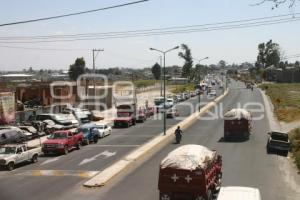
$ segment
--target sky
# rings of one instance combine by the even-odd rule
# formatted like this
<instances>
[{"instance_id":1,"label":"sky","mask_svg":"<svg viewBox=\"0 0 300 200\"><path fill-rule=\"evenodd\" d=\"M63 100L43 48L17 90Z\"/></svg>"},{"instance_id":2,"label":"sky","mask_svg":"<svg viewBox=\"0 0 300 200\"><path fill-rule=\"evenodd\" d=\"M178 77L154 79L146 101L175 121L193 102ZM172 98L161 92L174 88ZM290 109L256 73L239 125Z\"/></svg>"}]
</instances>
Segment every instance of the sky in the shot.
<instances>
[{"instance_id":1,"label":"sky","mask_svg":"<svg viewBox=\"0 0 300 200\"><path fill-rule=\"evenodd\" d=\"M58 69L67 70L77 57L84 57L87 67L92 67L92 49L105 49L98 54L95 61L96 68L123 67L141 68L150 66L159 61L160 53L148 50L151 47L162 50L167 50L183 43L189 46L195 59L210 58L201 62L201 64L214 64L224 59L228 64L235 63L252 62L256 60L258 44L270 40L279 44L285 55L300 54L300 21L240 29L211 31L168 35L127 38L92 40L88 41L59 42L51 43L16 43L8 44L0 40L0 71L6 71L27 69L31 67L36 70L43 69ZM0 37L59 35L89 33L97 33L171 27L178 26L199 25L204 24L288 14L300 12L300 2L292 11L287 5L283 5L276 9L271 10L273 4L267 3L257 6L250 6L261 0L153 0L144 3L103 11L57 19L11 26L0 26ZM0 14L0 24L12 22L59 15L100 8L130 2L135 0L24 0L1 1ZM178 57L179 49L166 54L166 65L183 65L183 60ZM29 48L48 49L56 50L33 50Z\"/></svg>"}]
</instances>

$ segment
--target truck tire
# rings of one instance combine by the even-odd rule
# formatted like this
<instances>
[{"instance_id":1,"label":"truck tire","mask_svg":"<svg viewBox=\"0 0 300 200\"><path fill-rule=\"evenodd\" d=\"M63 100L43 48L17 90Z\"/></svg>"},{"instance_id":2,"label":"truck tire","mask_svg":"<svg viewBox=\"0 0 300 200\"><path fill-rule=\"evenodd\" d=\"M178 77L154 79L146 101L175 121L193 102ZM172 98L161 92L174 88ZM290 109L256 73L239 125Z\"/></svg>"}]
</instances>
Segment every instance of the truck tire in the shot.
<instances>
[{"instance_id":1,"label":"truck tire","mask_svg":"<svg viewBox=\"0 0 300 200\"><path fill-rule=\"evenodd\" d=\"M133 118L132 123L133 126L136 125L136 120L134 119Z\"/></svg>"},{"instance_id":2,"label":"truck tire","mask_svg":"<svg viewBox=\"0 0 300 200\"><path fill-rule=\"evenodd\" d=\"M129 128L130 127L130 123L128 121L126 124L126 128Z\"/></svg>"},{"instance_id":3,"label":"truck tire","mask_svg":"<svg viewBox=\"0 0 300 200\"><path fill-rule=\"evenodd\" d=\"M64 154L67 155L69 151L67 146L65 146L64 149Z\"/></svg>"},{"instance_id":4,"label":"truck tire","mask_svg":"<svg viewBox=\"0 0 300 200\"><path fill-rule=\"evenodd\" d=\"M80 150L81 144L81 142L79 140L76 145L76 149L79 150Z\"/></svg>"},{"instance_id":5,"label":"truck tire","mask_svg":"<svg viewBox=\"0 0 300 200\"><path fill-rule=\"evenodd\" d=\"M31 160L33 164L34 163L38 162L38 155L35 154L35 156L34 154Z\"/></svg>"},{"instance_id":6,"label":"truck tire","mask_svg":"<svg viewBox=\"0 0 300 200\"><path fill-rule=\"evenodd\" d=\"M14 170L14 162L9 162L7 166L7 169L10 171Z\"/></svg>"},{"instance_id":7,"label":"truck tire","mask_svg":"<svg viewBox=\"0 0 300 200\"><path fill-rule=\"evenodd\" d=\"M213 195L210 189L207 191L207 200L213 200Z\"/></svg>"}]
</instances>

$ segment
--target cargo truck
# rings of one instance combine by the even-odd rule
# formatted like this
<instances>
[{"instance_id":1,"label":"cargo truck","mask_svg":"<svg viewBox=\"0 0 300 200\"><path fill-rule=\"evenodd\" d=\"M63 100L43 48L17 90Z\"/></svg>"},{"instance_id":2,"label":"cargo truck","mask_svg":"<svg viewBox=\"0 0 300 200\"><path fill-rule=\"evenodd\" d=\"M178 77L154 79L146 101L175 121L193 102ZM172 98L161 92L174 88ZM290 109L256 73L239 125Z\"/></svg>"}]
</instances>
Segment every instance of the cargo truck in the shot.
<instances>
[{"instance_id":1,"label":"cargo truck","mask_svg":"<svg viewBox=\"0 0 300 200\"><path fill-rule=\"evenodd\" d=\"M205 147L200 145L185 145L176 149L167 155L167 157L163 159L160 165L158 187L160 200L189 200L194 199L209 200L213 199L214 194L218 192L221 185L221 180L222 174L221 170L222 164L222 160L220 155L218 155L216 151L212 151Z\"/></svg>"},{"instance_id":2,"label":"cargo truck","mask_svg":"<svg viewBox=\"0 0 300 200\"><path fill-rule=\"evenodd\" d=\"M224 114L224 140L237 139L241 139L245 140L249 139L252 127L252 118L250 112L244 109L233 109Z\"/></svg>"},{"instance_id":3,"label":"cargo truck","mask_svg":"<svg viewBox=\"0 0 300 200\"><path fill-rule=\"evenodd\" d=\"M114 127L128 127L132 126L136 124L137 116L137 102L135 90L131 90L122 90L118 91L118 95L114 95L115 106L117 110L117 116L114 120Z\"/></svg>"}]
</instances>

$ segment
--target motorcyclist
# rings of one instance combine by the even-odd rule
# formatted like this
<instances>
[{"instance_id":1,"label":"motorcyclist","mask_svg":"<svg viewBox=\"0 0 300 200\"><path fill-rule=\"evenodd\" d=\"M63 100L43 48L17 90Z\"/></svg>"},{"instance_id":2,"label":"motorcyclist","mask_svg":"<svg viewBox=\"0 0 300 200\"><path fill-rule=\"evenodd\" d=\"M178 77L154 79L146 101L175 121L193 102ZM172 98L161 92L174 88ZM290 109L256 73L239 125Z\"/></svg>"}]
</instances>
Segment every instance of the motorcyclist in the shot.
<instances>
[{"instance_id":1,"label":"motorcyclist","mask_svg":"<svg viewBox=\"0 0 300 200\"><path fill-rule=\"evenodd\" d=\"M175 134L176 145L177 144L179 144L182 138L182 129L181 131L180 126L178 126L177 129L176 129L174 134Z\"/></svg>"}]
</instances>

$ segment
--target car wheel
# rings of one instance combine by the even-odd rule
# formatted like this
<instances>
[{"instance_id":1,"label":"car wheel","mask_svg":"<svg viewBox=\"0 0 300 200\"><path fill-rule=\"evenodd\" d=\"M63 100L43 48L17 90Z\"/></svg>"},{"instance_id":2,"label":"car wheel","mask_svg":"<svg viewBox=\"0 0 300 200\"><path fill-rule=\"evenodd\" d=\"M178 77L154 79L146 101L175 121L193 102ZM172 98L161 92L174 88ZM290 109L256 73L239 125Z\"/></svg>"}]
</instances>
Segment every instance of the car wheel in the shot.
<instances>
[{"instance_id":1,"label":"car wheel","mask_svg":"<svg viewBox=\"0 0 300 200\"><path fill-rule=\"evenodd\" d=\"M78 143L76 145L76 149L79 150L80 150L81 144L81 142L79 140Z\"/></svg>"},{"instance_id":2,"label":"car wheel","mask_svg":"<svg viewBox=\"0 0 300 200\"><path fill-rule=\"evenodd\" d=\"M267 154L270 154L271 153L271 149L267 146Z\"/></svg>"},{"instance_id":3,"label":"car wheel","mask_svg":"<svg viewBox=\"0 0 300 200\"><path fill-rule=\"evenodd\" d=\"M10 172L11 171L14 169L14 162L10 162L9 164L8 162L7 168Z\"/></svg>"},{"instance_id":4,"label":"car wheel","mask_svg":"<svg viewBox=\"0 0 300 200\"><path fill-rule=\"evenodd\" d=\"M38 162L38 155L34 155L31 160L33 164L34 163Z\"/></svg>"},{"instance_id":5,"label":"car wheel","mask_svg":"<svg viewBox=\"0 0 300 200\"><path fill-rule=\"evenodd\" d=\"M67 146L65 146L64 149L64 154L67 155L69 151Z\"/></svg>"},{"instance_id":6,"label":"car wheel","mask_svg":"<svg viewBox=\"0 0 300 200\"><path fill-rule=\"evenodd\" d=\"M98 139L100 139L96 136L95 136L93 141L96 145L98 143Z\"/></svg>"}]
</instances>

